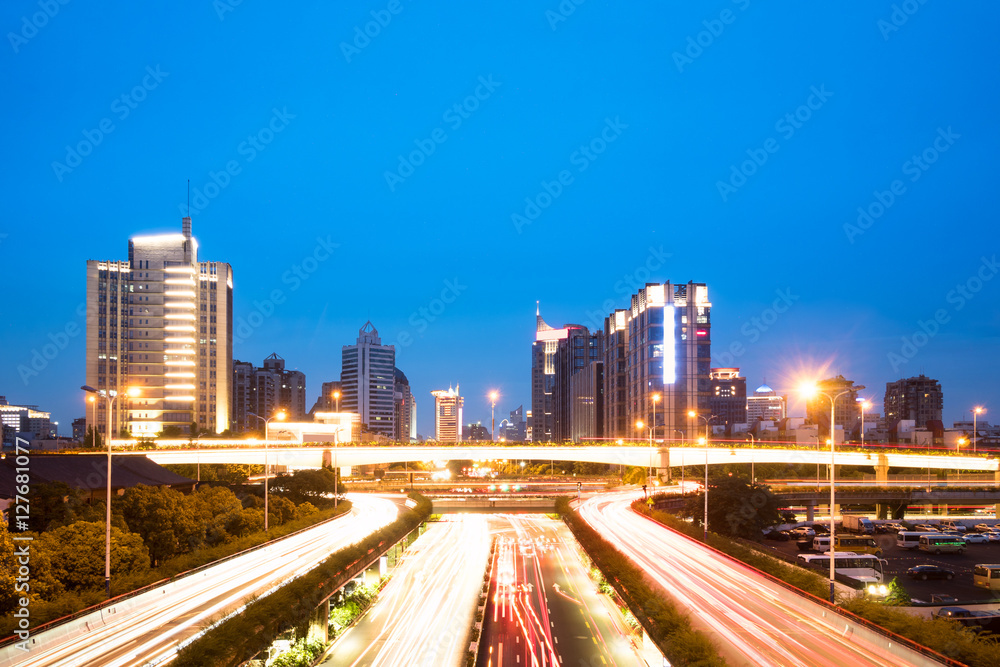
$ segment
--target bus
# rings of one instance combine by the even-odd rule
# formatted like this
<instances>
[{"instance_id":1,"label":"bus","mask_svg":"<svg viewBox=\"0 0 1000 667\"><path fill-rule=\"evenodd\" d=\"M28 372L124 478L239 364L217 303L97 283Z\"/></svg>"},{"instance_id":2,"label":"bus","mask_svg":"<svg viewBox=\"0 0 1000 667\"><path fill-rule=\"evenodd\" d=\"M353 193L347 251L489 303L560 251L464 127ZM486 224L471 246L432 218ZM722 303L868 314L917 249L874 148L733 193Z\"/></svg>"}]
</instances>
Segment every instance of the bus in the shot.
<instances>
[{"instance_id":1,"label":"bus","mask_svg":"<svg viewBox=\"0 0 1000 667\"><path fill-rule=\"evenodd\" d=\"M954 553L963 554L966 547L966 543L963 537L944 534L937 534L935 535L924 535L919 538L918 547L920 550L936 554L947 553Z\"/></svg>"},{"instance_id":2,"label":"bus","mask_svg":"<svg viewBox=\"0 0 1000 667\"><path fill-rule=\"evenodd\" d=\"M973 575L973 582L975 586L991 590L1000 590L1000 564L978 564L974 566Z\"/></svg>"},{"instance_id":3,"label":"bus","mask_svg":"<svg viewBox=\"0 0 1000 667\"><path fill-rule=\"evenodd\" d=\"M864 583L881 583L884 579L884 566L888 562L874 555L845 552L835 554L835 573L842 575ZM828 575L830 564L830 558L828 554L800 554L796 557L800 562L811 569L817 570Z\"/></svg>"},{"instance_id":4,"label":"bus","mask_svg":"<svg viewBox=\"0 0 1000 667\"><path fill-rule=\"evenodd\" d=\"M881 548L872 537L861 535L835 535L835 551L843 551L870 554L881 556L883 552Z\"/></svg>"},{"instance_id":5,"label":"bus","mask_svg":"<svg viewBox=\"0 0 1000 667\"><path fill-rule=\"evenodd\" d=\"M919 537L926 535L936 535L940 533L936 532L909 531L898 531L896 539L896 545L898 548L909 549L916 549L919 545Z\"/></svg>"}]
</instances>

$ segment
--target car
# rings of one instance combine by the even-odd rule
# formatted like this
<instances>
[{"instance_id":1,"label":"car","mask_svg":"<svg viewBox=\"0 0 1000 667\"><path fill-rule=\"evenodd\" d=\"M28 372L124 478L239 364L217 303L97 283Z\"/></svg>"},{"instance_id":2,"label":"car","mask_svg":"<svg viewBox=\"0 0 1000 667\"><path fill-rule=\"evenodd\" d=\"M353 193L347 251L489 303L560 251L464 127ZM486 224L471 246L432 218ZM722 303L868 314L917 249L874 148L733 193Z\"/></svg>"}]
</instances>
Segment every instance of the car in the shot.
<instances>
[{"instance_id":1,"label":"car","mask_svg":"<svg viewBox=\"0 0 1000 667\"><path fill-rule=\"evenodd\" d=\"M985 544L989 542L989 540L986 535L979 533L971 533L963 536L967 544Z\"/></svg>"},{"instance_id":2,"label":"car","mask_svg":"<svg viewBox=\"0 0 1000 667\"><path fill-rule=\"evenodd\" d=\"M814 537L816 534L814 529L808 526L799 526L788 531L792 536L797 537Z\"/></svg>"},{"instance_id":3,"label":"car","mask_svg":"<svg viewBox=\"0 0 1000 667\"><path fill-rule=\"evenodd\" d=\"M1000 542L1000 531L990 531L985 533L982 533L987 539L990 543L996 542Z\"/></svg>"},{"instance_id":4,"label":"car","mask_svg":"<svg viewBox=\"0 0 1000 667\"><path fill-rule=\"evenodd\" d=\"M949 580L953 579L955 575L954 571L934 564L923 564L909 568L906 573L910 578L922 580L935 579L942 579Z\"/></svg>"},{"instance_id":5,"label":"car","mask_svg":"<svg viewBox=\"0 0 1000 667\"><path fill-rule=\"evenodd\" d=\"M981 523L974 526L974 530L981 532L988 532L992 531L996 527L983 523Z\"/></svg>"},{"instance_id":6,"label":"car","mask_svg":"<svg viewBox=\"0 0 1000 667\"><path fill-rule=\"evenodd\" d=\"M779 541L789 541L791 538L789 531L770 530L764 534L764 539Z\"/></svg>"},{"instance_id":7,"label":"car","mask_svg":"<svg viewBox=\"0 0 1000 667\"><path fill-rule=\"evenodd\" d=\"M920 532L939 532L939 528L937 526L930 524L918 524L914 526L914 530Z\"/></svg>"},{"instance_id":8,"label":"car","mask_svg":"<svg viewBox=\"0 0 1000 667\"><path fill-rule=\"evenodd\" d=\"M898 523L887 523L883 525L887 531L897 533L900 531L904 530L903 526Z\"/></svg>"},{"instance_id":9,"label":"car","mask_svg":"<svg viewBox=\"0 0 1000 667\"><path fill-rule=\"evenodd\" d=\"M829 534L829 526L825 524L820 523L816 523L811 526L814 531L816 535L825 534L823 535Z\"/></svg>"}]
</instances>

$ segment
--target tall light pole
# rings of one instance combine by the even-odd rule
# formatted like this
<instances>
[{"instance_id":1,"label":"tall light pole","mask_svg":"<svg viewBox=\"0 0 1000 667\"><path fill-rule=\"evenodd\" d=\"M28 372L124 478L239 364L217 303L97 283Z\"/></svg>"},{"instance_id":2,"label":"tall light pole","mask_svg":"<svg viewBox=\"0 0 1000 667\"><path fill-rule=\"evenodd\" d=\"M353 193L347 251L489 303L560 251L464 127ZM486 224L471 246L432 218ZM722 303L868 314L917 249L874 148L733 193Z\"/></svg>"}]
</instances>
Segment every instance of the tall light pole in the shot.
<instances>
[{"instance_id":1,"label":"tall light pole","mask_svg":"<svg viewBox=\"0 0 1000 667\"><path fill-rule=\"evenodd\" d=\"M835 410L836 400L841 396L866 389L864 385L858 385L832 396L820 390L813 384L803 388L803 393L808 397L820 394L831 400L830 447L831 453L830 476L830 543L829 547L830 569L830 600L831 604L835 603L835 523L834 519L835 497Z\"/></svg>"},{"instance_id":2,"label":"tall light pole","mask_svg":"<svg viewBox=\"0 0 1000 667\"><path fill-rule=\"evenodd\" d=\"M684 478L685 474L684 463L684 449L681 452L681 465L682 479L680 488L682 495L684 492ZM674 432L681 434L682 438L681 444L683 445L686 438L686 434L683 430L675 429L674 428Z\"/></svg>"},{"instance_id":3,"label":"tall light pole","mask_svg":"<svg viewBox=\"0 0 1000 667\"><path fill-rule=\"evenodd\" d=\"M864 414L866 409L870 409L872 405L869 401L863 400L859 402L861 414L861 422L860 439L860 443L863 448L864 445Z\"/></svg>"},{"instance_id":4,"label":"tall light pole","mask_svg":"<svg viewBox=\"0 0 1000 667\"><path fill-rule=\"evenodd\" d=\"M977 451L977 419L978 415L985 412L985 409L980 406L976 406L970 411L973 413L974 421L973 431L972 438L972 448L974 453L978 452Z\"/></svg>"},{"instance_id":5,"label":"tall light pole","mask_svg":"<svg viewBox=\"0 0 1000 667\"><path fill-rule=\"evenodd\" d=\"M111 558L110 554L111 546L111 484L112 462L111 442L112 414L114 404L121 394L114 390L98 390L85 384L81 389L91 394L104 397L107 402L107 466L106 519L106 541L105 568L106 594L107 598L111 599L111 590L110 583L111 579L110 570ZM136 388L129 388L127 392L129 396L137 396L140 391ZM96 423L96 404L95 407L95 445L97 432Z\"/></svg>"},{"instance_id":6,"label":"tall light pole","mask_svg":"<svg viewBox=\"0 0 1000 667\"><path fill-rule=\"evenodd\" d=\"M706 434L704 438L699 438L699 442L705 449L705 474L704 497L704 540L707 545L708 538L708 449L709 427L710 421L715 418L715 415L707 417L699 414L692 410L688 412L688 417L701 419L706 425Z\"/></svg>"},{"instance_id":7,"label":"tall light pole","mask_svg":"<svg viewBox=\"0 0 1000 667\"><path fill-rule=\"evenodd\" d=\"M264 527L267 533L269 529L269 517L268 513L269 507L268 476L268 453L269 421L276 419L283 422L287 416L284 411L280 411L268 419L254 413L247 413L265 422L265 437L264 478L265 500Z\"/></svg>"},{"instance_id":8,"label":"tall light pole","mask_svg":"<svg viewBox=\"0 0 1000 667\"><path fill-rule=\"evenodd\" d=\"M754 442L754 438L753 434L748 434L751 444L751 487L755 482L755 472L754 467L755 461Z\"/></svg>"},{"instance_id":9,"label":"tall light pole","mask_svg":"<svg viewBox=\"0 0 1000 667\"><path fill-rule=\"evenodd\" d=\"M652 473L653 461L652 436L652 426L649 426L649 468L647 477L648 483L652 484L653 471ZM641 431L645 425L640 419L636 423L636 430L641 433Z\"/></svg>"},{"instance_id":10,"label":"tall light pole","mask_svg":"<svg viewBox=\"0 0 1000 667\"><path fill-rule=\"evenodd\" d=\"M496 390L490 392L489 396L491 403L491 442L495 442L495 405L499 395Z\"/></svg>"},{"instance_id":11,"label":"tall light pole","mask_svg":"<svg viewBox=\"0 0 1000 667\"><path fill-rule=\"evenodd\" d=\"M336 409L335 407L335 412L340 413L340 399L341 393L339 390L335 390L331 393L336 403L335 402Z\"/></svg>"}]
</instances>

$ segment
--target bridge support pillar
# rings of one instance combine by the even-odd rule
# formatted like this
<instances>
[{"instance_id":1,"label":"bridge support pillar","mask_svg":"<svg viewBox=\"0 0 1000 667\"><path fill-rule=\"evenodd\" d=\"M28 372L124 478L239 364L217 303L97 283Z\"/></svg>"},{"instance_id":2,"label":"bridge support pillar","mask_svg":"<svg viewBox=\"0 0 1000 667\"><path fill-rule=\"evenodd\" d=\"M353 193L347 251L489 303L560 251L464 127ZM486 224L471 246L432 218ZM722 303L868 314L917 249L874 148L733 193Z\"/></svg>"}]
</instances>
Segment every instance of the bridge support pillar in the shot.
<instances>
[{"instance_id":1,"label":"bridge support pillar","mask_svg":"<svg viewBox=\"0 0 1000 667\"><path fill-rule=\"evenodd\" d=\"M661 479L665 473L667 482L671 481L670 455L670 451L669 447L658 448L655 458L656 468L655 472L657 479Z\"/></svg>"},{"instance_id":2,"label":"bridge support pillar","mask_svg":"<svg viewBox=\"0 0 1000 667\"><path fill-rule=\"evenodd\" d=\"M816 501L812 500L807 501L806 510L806 522L814 522L815 518Z\"/></svg>"},{"instance_id":3,"label":"bridge support pillar","mask_svg":"<svg viewBox=\"0 0 1000 667\"><path fill-rule=\"evenodd\" d=\"M307 640L311 641L318 640L325 643L330 639L328 633L330 614L330 604L329 599L319 605L312 613L307 634Z\"/></svg>"},{"instance_id":4,"label":"bridge support pillar","mask_svg":"<svg viewBox=\"0 0 1000 667\"><path fill-rule=\"evenodd\" d=\"M883 485L887 485L889 478L889 469L888 458L886 454L880 453L878 456L878 463L873 467L875 468L876 482Z\"/></svg>"},{"instance_id":5,"label":"bridge support pillar","mask_svg":"<svg viewBox=\"0 0 1000 667\"><path fill-rule=\"evenodd\" d=\"M331 450L323 450L322 455L322 467L327 468L331 468L333 465L333 459Z\"/></svg>"},{"instance_id":6,"label":"bridge support pillar","mask_svg":"<svg viewBox=\"0 0 1000 667\"><path fill-rule=\"evenodd\" d=\"M939 504L938 507L938 514L941 515L947 515L949 510L949 508L948 504Z\"/></svg>"}]
</instances>

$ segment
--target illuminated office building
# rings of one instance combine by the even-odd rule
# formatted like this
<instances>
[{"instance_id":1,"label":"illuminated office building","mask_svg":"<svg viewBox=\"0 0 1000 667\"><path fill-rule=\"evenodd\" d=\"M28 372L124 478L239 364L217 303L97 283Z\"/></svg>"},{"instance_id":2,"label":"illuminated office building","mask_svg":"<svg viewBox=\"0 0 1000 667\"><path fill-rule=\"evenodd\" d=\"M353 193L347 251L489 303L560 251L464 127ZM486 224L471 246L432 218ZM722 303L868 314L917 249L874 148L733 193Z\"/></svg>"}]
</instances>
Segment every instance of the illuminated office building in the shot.
<instances>
[{"instance_id":1,"label":"illuminated office building","mask_svg":"<svg viewBox=\"0 0 1000 667\"><path fill-rule=\"evenodd\" d=\"M395 437L394 381L395 373L395 349L393 345L382 345L378 332L369 320L360 330L356 344L342 347L342 359L341 382L343 392L341 409L345 412L360 413L363 428L391 439Z\"/></svg>"},{"instance_id":2,"label":"illuminated office building","mask_svg":"<svg viewBox=\"0 0 1000 667\"><path fill-rule=\"evenodd\" d=\"M739 368L713 368L710 373L709 413L716 416L713 424L726 425L726 434L732 434L734 425L747 423L747 409L746 378L739 376Z\"/></svg>"},{"instance_id":3,"label":"illuminated office building","mask_svg":"<svg viewBox=\"0 0 1000 667\"><path fill-rule=\"evenodd\" d=\"M182 233L136 236L129 240L128 260L87 260L87 285L86 383L97 389L119 392L112 416L112 428L115 438L124 429L136 436L153 435L169 428L188 434L192 425L215 434L229 428L232 372L232 268L228 263L198 261L198 245L191 233L191 218L182 219ZM88 425L95 425L99 433L106 433L107 401L98 398L95 411L88 411ZM131 386L139 389L139 395L130 399L125 393Z\"/></svg>"},{"instance_id":4,"label":"illuminated office building","mask_svg":"<svg viewBox=\"0 0 1000 667\"><path fill-rule=\"evenodd\" d=\"M774 390L765 383L758 387L754 392L752 396L748 396L746 400L747 422L751 427L761 421L778 422L786 417L785 399L777 394Z\"/></svg>"},{"instance_id":5,"label":"illuminated office building","mask_svg":"<svg viewBox=\"0 0 1000 667\"><path fill-rule=\"evenodd\" d=\"M631 297L630 308L615 311L605 318L604 335L604 390L605 438L645 439L652 423L656 439L676 437L675 431L682 431L690 438L703 431L704 421L687 416L690 409L702 416L709 417L710 376L711 306L706 285L701 283L667 284L648 284ZM644 425L641 430L635 426L640 419Z\"/></svg>"},{"instance_id":6,"label":"illuminated office building","mask_svg":"<svg viewBox=\"0 0 1000 667\"><path fill-rule=\"evenodd\" d=\"M435 439L439 442L460 442L462 437L462 419L464 400L459 394L459 389L457 385L447 390L436 390L431 392L435 399Z\"/></svg>"},{"instance_id":7,"label":"illuminated office building","mask_svg":"<svg viewBox=\"0 0 1000 667\"><path fill-rule=\"evenodd\" d=\"M943 408L943 392L939 382L923 375L886 383L884 398L884 407L887 421L891 426L902 420L914 420L916 428L924 428L932 421L941 421Z\"/></svg>"}]
</instances>

